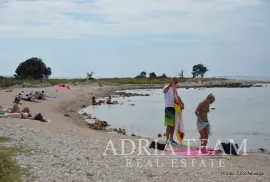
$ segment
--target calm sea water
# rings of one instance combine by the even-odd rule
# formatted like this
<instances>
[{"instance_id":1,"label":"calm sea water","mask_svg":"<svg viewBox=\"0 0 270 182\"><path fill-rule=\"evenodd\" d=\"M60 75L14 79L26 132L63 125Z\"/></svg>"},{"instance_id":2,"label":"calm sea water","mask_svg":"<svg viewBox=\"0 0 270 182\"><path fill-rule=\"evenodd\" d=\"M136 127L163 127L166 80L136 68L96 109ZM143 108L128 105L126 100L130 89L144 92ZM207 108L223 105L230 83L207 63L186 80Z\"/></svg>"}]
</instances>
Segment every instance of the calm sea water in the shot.
<instances>
[{"instance_id":1,"label":"calm sea water","mask_svg":"<svg viewBox=\"0 0 270 182\"><path fill-rule=\"evenodd\" d=\"M221 88L193 89L180 89L178 90L185 104L185 109L183 114L185 129L185 138L198 138L199 136L196 126L196 117L194 113L198 103L204 99L209 93L213 93L216 98L216 102L210 106L216 110L210 110L209 117L211 125L212 135L210 138L210 146L214 147L218 139L228 142L228 139L233 139L240 144L241 144L244 139L248 139L247 144L248 150L256 150L260 148L264 148L270 150L270 85L266 85L266 87L256 88ZM108 121L113 127L120 128L125 128L128 133L134 133L141 136L156 138L158 133L163 134L165 131L164 120L164 97L161 89L155 90L137 90L129 91L127 92L148 93L151 95L147 97L131 97L124 99L117 99L123 104L115 105L92 106L85 109L84 111L93 115L100 119ZM133 106L129 105L131 104L136 104Z\"/></svg>"}]
</instances>

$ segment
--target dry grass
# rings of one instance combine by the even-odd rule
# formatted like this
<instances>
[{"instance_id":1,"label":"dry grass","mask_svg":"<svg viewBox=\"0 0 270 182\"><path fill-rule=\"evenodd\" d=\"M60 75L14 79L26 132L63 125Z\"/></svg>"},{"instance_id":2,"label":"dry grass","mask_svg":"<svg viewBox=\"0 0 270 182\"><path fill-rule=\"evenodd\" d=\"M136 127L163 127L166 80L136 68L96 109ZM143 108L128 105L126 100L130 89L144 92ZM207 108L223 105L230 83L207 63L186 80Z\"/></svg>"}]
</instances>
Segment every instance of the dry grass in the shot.
<instances>
[{"instance_id":1,"label":"dry grass","mask_svg":"<svg viewBox=\"0 0 270 182\"><path fill-rule=\"evenodd\" d=\"M164 84L169 82L170 78L118 78L112 78L92 79L79 78L69 79L51 79L35 80L31 79L25 80L18 80L11 78L3 78L1 79L0 80L0 87L5 88L16 85L20 85L23 87L33 87L33 85L44 86L51 86L59 84L71 84L69 85L84 83L86 84L91 83L116 84L136 84L140 85L143 84ZM218 80L225 80L221 78L195 78L197 79L189 78L179 78L179 82L183 83L186 82L195 82L200 81L204 82Z\"/></svg>"},{"instance_id":2,"label":"dry grass","mask_svg":"<svg viewBox=\"0 0 270 182\"><path fill-rule=\"evenodd\" d=\"M12 154L8 152L7 151L7 150L2 151L2 149L0 149L0 181L3 182L18 182L22 181L21 176L21 169L20 167L12 156Z\"/></svg>"},{"instance_id":3,"label":"dry grass","mask_svg":"<svg viewBox=\"0 0 270 182\"><path fill-rule=\"evenodd\" d=\"M24 170L22 170L20 166L15 159L14 156L25 153L27 153L30 151L29 150L23 147L9 147L1 146L0 144L0 182L21 182L22 180L22 175L25 173ZM9 140L9 138L5 137L0 137L0 142L8 142Z\"/></svg>"},{"instance_id":4,"label":"dry grass","mask_svg":"<svg viewBox=\"0 0 270 182\"><path fill-rule=\"evenodd\" d=\"M4 142L8 142L9 140L9 138L5 137L0 137L0 143Z\"/></svg>"}]
</instances>

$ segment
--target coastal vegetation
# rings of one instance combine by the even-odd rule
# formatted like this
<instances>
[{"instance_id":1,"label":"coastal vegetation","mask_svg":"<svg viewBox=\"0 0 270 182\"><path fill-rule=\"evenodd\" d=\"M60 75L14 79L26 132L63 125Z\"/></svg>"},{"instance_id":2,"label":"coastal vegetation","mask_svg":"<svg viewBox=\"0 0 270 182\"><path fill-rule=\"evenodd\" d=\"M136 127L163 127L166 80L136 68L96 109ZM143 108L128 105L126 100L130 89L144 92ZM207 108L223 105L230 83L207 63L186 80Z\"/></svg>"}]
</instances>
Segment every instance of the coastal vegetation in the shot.
<instances>
[{"instance_id":1,"label":"coastal vegetation","mask_svg":"<svg viewBox=\"0 0 270 182\"><path fill-rule=\"evenodd\" d=\"M206 67L202 64L196 64L198 65L194 65L192 70L192 74L193 78L200 76L202 78L204 78L205 73L209 71L207 67Z\"/></svg>"},{"instance_id":2,"label":"coastal vegetation","mask_svg":"<svg viewBox=\"0 0 270 182\"><path fill-rule=\"evenodd\" d=\"M5 88L16 85L23 85L27 86L27 84L42 84L48 86L59 84L63 84L68 83L66 84L87 83L93 83L98 82L96 83L111 84L164 84L169 82L170 78L164 72L162 75L158 75L154 72L147 73L146 71L141 71L138 75L134 77L124 78L94 78L94 71L86 73L86 77L82 78L64 79L56 79L50 78L52 73L52 69L46 65L42 59L37 57L32 57L19 64L15 71L14 76L10 77L0 76L0 87ZM184 70L180 70L179 77L179 82L205 82L211 80L217 80L217 78L204 78L205 74L208 70L203 64L193 65L192 78L184 77ZM202 78L195 78L199 76Z\"/></svg>"},{"instance_id":3,"label":"coastal vegetation","mask_svg":"<svg viewBox=\"0 0 270 182\"><path fill-rule=\"evenodd\" d=\"M23 153L27 153L30 151L25 148L21 147L8 147L0 145L0 181L7 182L18 182L22 181L22 175L26 174L24 173L25 171L21 169L21 167L17 162L15 159L15 156ZM4 143L9 141L9 138L5 137L0 137L0 143Z\"/></svg>"},{"instance_id":4,"label":"coastal vegetation","mask_svg":"<svg viewBox=\"0 0 270 182\"><path fill-rule=\"evenodd\" d=\"M46 66L46 65L41 58L33 57L32 57L21 63L20 63L15 71L14 77L20 79L25 79L29 78L36 79L47 79L52 73L51 68Z\"/></svg>"}]
</instances>

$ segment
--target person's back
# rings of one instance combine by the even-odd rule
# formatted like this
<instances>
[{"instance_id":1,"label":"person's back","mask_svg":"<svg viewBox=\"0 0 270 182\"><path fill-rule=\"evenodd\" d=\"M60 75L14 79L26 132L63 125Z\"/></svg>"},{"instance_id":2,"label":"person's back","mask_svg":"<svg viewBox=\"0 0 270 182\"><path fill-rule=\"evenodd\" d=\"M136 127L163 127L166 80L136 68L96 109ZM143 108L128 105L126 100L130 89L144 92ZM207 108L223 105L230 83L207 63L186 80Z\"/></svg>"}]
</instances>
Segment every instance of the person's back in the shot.
<instances>
[{"instance_id":1,"label":"person's back","mask_svg":"<svg viewBox=\"0 0 270 182\"><path fill-rule=\"evenodd\" d=\"M11 110L11 113L20 113L19 104L20 100L19 97L16 97L13 103L13 106Z\"/></svg>"},{"instance_id":2,"label":"person's back","mask_svg":"<svg viewBox=\"0 0 270 182\"><path fill-rule=\"evenodd\" d=\"M174 98L173 89L171 86L168 91L165 93L164 92L165 107L165 108L174 107ZM168 86L167 84L164 88L168 87Z\"/></svg>"},{"instance_id":3,"label":"person's back","mask_svg":"<svg viewBox=\"0 0 270 182\"><path fill-rule=\"evenodd\" d=\"M210 110L209 106L210 105L203 102L200 103L201 107L197 110L200 111L198 113L200 117L203 121L208 122L208 114Z\"/></svg>"}]
</instances>

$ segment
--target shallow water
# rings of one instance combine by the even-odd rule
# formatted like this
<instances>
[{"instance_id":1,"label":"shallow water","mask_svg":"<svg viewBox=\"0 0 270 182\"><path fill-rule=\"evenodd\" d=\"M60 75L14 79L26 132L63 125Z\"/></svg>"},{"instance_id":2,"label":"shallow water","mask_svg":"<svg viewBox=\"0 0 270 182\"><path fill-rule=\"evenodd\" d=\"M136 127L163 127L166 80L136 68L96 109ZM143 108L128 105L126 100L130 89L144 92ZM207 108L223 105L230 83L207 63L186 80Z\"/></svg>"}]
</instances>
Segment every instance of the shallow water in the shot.
<instances>
[{"instance_id":1,"label":"shallow water","mask_svg":"<svg viewBox=\"0 0 270 182\"><path fill-rule=\"evenodd\" d=\"M216 102L211 107L216 109L210 111L209 116L212 134L209 145L214 147L218 139L226 142L230 139L232 139L240 145L244 139L247 139L247 149L252 150L262 148L270 150L270 84L266 87L252 88L218 88L196 89L178 89L179 93L185 105L185 109L183 114L185 129L185 138L194 139L199 137L196 126L196 117L194 112L199 102L203 100L209 93L213 93L216 98ZM85 112L90 113L100 119L105 120L114 127L119 128L125 128L128 133L132 132L138 135L156 138L158 133L163 134L165 131L164 120L164 97L161 89L157 90L137 90L129 91L127 92L145 93L149 93L151 96L141 97L131 97L124 99L117 99L124 104L114 105L92 106L84 109ZM129 105L131 104L136 104L133 106Z\"/></svg>"}]
</instances>

